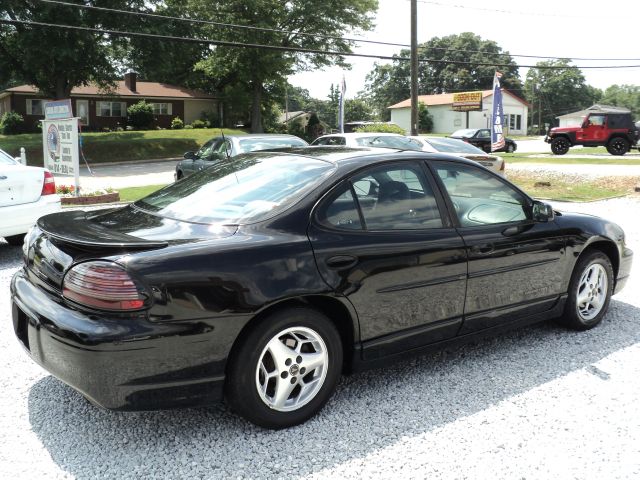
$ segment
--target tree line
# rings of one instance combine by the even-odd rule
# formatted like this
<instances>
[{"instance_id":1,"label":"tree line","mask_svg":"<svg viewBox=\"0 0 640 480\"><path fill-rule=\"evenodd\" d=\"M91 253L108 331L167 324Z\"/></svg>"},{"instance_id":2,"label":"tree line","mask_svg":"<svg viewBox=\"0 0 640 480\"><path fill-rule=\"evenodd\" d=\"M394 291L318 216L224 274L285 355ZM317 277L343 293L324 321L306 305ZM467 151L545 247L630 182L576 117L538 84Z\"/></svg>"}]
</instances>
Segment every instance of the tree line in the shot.
<instances>
[{"instance_id":1,"label":"tree line","mask_svg":"<svg viewBox=\"0 0 640 480\"><path fill-rule=\"evenodd\" d=\"M316 112L319 118L331 128L337 127L338 86L330 85L325 99L312 98L305 89L293 87L286 81L292 73L337 65L348 68L346 57L253 48L238 48L195 42L177 41L40 27L18 24L0 24L0 88L22 83L32 84L50 98L67 98L74 87L93 82L107 90L128 70L137 71L141 79L181 85L220 95L225 104L225 125L250 122L252 132L259 132L276 124L279 113L288 105L289 111L302 110ZM344 35L371 30L378 0L322 0L293 0L286 2L274 0L81 0L81 5L149 13L157 16L142 16L28 0L4 0L0 6L0 19L82 26L98 29L128 31L191 39L212 39L230 42L350 53L356 43ZM539 112L542 123L554 124L556 116L599 103L628 107L640 117L640 87L636 85L614 85L603 91L588 85L581 71L573 67L570 59L546 60L536 65L560 67L556 69L530 69L523 82L514 58L495 42L468 32L433 38L419 46L419 93L424 94L491 89L495 69L494 64L501 65L503 87L533 105L536 124ZM410 84L408 50L401 50L390 63L376 63L367 77L365 88L345 104L345 120L389 120L388 107L410 97ZM197 19L199 22L184 22L181 18Z\"/></svg>"}]
</instances>

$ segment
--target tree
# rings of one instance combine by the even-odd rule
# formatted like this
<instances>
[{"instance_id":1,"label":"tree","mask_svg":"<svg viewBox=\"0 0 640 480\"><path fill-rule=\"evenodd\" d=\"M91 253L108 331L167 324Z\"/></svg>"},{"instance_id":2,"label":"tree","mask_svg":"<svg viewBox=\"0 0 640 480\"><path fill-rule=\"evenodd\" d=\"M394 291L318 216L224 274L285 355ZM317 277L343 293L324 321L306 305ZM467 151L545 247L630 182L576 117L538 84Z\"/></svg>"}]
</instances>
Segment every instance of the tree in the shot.
<instances>
[{"instance_id":1,"label":"tree","mask_svg":"<svg viewBox=\"0 0 640 480\"><path fill-rule=\"evenodd\" d=\"M109 38L97 33L51 28L36 27L14 24L1 24L0 29L0 83L11 81L25 82L36 86L44 95L54 98L68 98L73 87L95 82L106 87L110 85L115 74L117 64L112 55L113 47L123 43L124 39ZM19 20L98 28L126 29L131 19L126 16L62 5L46 4L33 0L3 0L0 10L0 17L6 20ZM121 9L140 9L151 3L144 0L83 0L82 3Z\"/></svg>"},{"instance_id":2,"label":"tree","mask_svg":"<svg viewBox=\"0 0 640 480\"><path fill-rule=\"evenodd\" d=\"M433 129L433 119L432 115L428 112L428 108L423 102L419 102L418 107L418 113L419 129L421 133L430 133Z\"/></svg>"},{"instance_id":3,"label":"tree","mask_svg":"<svg viewBox=\"0 0 640 480\"><path fill-rule=\"evenodd\" d=\"M294 47L315 50L332 50L346 53L350 51L353 42L338 38L329 38L325 36L338 37L352 30L369 30L372 26L372 15L377 8L378 0L328 0L320 2L308 0L293 0L286 2L275 0L187 0L186 4L192 16L204 20L274 29L274 31L250 30L216 26L203 26L208 37L240 43L260 44L288 48ZM282 89L288 76L296 71L322 67L334 64L346 66L345 58L320 54L220 46L210 50L209 57L198 63L196 67L220 87L231 84L242 86L251 100L251 128L253 132L262 132L262 105L269 102L269 91ZM321 37L312 35L326 35Z\"/></svg>"},{"instance_id":4,"label":"tree","mask_svg":"<svg viewBox=\"0 0 640 480\"><path fill-rule=\"evenodd\" d=\"M540 130L545 123L553 125L557 122L554 117L586 108L597 102L601 94L599 90L587 85L584 76L580 70L572 66L570 59L558 59L538 62L537 67L561 67L555 69L533 68L528 71L525 86L526 99L532 104L533 108L531 125L537 124L540 116L542 125L538 125Z\"/></svg>"},{"instance_id":5,"label":"tree","mask_svg":"<svg viewBox=\"0 0 640 480\"><path fill-rule=\"evenodd\" d=\"M433 38L419 46L419 76L418 81L420 94L432 94L491 89L495 70L502 72L503 76L501 82L503 87L518 94L522 88L517 65L510 55L493 41L485 40L469 31L459 34ZM382 119L388 119L390 114L388 110L389 106L410 97L410 66L408 61L399 58L410 58L410 51L405 49L389 64L384 65L376 64L368 76L364 94Z\"/></svg>"},{"instance_id":6,"label":"tree","mask_svg":"<svg viewBox=\"0 0 640 480\"><path fill-rule=\"evenodd\" d=\"M344 114L345 122L358 121L367 121L373 119L373 113L369 105L363 100L359 98L353 99L347 99L345 102L345 112Z\"/></svg>"},{"instance_id":7,"label":"tree","mask_svg":"<svg viewBox=\"0 0 640 480\"><path fill-rule=\"evenodd\" d=\"M602 98L600 98L599 102L605 105L624 107L630 109L635 120L640 120L640 86L636 85L621 85L613 84L604 91Z\"/></svg>"}]
</instances>

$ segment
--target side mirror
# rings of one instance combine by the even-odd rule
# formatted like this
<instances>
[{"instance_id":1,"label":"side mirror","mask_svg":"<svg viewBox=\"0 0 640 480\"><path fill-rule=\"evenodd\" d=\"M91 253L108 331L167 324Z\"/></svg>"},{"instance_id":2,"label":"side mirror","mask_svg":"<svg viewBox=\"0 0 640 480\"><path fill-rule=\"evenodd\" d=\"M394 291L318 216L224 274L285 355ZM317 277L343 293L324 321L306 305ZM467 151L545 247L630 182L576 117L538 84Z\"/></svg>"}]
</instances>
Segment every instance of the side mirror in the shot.
<instances>
[{"instance_id":1,"label":"side mirror","mask_svg":"<svg viewBox=\"0 0 640 480\"><path fill-rule=\"evenodd\" d=\"M184 156L182 156L186 159L195 159L196 157L196 153L192 151L187 151L189 152L184 153Z\"/></svg>"},{"instance_id":2,"label":"side mirror","mask_svg":"<svg viewBox=\"0 0 640 480\"><path fill-rule=\"evenodd\" d=\"M555 216L552 206L543 202L539 201L534 201L532 208L533 220L537 222L545 222L552 221Z\"/></svg>"}]
</instances>

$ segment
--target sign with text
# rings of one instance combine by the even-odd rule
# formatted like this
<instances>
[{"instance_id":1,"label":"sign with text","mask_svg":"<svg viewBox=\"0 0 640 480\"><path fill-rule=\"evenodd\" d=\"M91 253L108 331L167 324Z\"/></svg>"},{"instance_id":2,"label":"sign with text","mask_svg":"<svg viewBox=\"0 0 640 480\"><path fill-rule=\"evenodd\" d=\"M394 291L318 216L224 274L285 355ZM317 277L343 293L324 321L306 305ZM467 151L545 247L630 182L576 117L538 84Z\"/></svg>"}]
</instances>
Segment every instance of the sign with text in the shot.
<instances>
[{"instance_id":1,"label":"sign with text","mask_svg":"<svg viewBox=\"0 0 640 480\"><path fill-rule=\"evenodd\" d=\"M482 111L482 94L481 90L476 92L468 92L454 93L453 98L452 111Z\"/></svg>"},{"instance_id":2,"label":"sign with text","mask_svg":"<svg viewBox=\"0 0 640 480\"><path fill-rule=\"evenodd\" d=\"M61 100L46 102L44 107L46 120L51 120L68 119L73 117L71 99L64 99L66 100Z\"/></svg>"},{"instance_id":3,"label":"sign with text","mask_svg":"<svg viewBox=\"0 0 640 480\"><path fill-rule=\"evenodd\" d=\"M78 118L71 118L62 120L46 120L42 121L44 166L55 175L67 175L75 177L76 192L78 190L79 184L79 153L78 130Z\"/></svg>"}]
</instances>

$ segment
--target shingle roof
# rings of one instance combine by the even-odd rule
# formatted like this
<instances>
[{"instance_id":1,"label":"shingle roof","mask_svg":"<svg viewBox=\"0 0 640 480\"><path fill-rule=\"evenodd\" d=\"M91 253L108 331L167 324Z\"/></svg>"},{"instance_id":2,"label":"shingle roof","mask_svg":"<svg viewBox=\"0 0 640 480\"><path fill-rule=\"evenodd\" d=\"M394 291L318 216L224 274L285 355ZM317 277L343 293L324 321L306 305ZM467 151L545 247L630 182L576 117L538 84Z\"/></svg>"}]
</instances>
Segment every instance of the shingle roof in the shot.
<instances>
[{"instance_id":1,"label":"shingle roof","mask_svg":"<svg viewBox=\"0 0 640 480\"><path fill-rule=\"evenodd\" d=\"M446 94L422 95L418 95L418 103L422 102L427 106L448 105L453 103L453 93L444 93ZM411 108L411 100L410 98L387 108L391 109L406 108ZM507 94L524 104L528 106L529 104L519 97L506 90L502 89L503 93ZM482 99L487 98L493 94L493 90L482 90Z\"/></svg>"},{"instance_id":2,"label":"shingle roof","mask_svg":"<svg viewBox=\"0 0 640 480\"><path fill-rule=\"evenodd\" d=\"M99 86L92 84L72 88L71 95L111 96L140 97L154 97L208 99L212 99L216 97L197 90L193 90L178 86L155 82L136 81L136 87L137 91L133 92L126 86L124 81L117 81L114 89L107 91L101 90ZM23 93L38 93L37 87L29 85L22 85L5 90L6 92Z\"/></svg>"}]
</instances>

